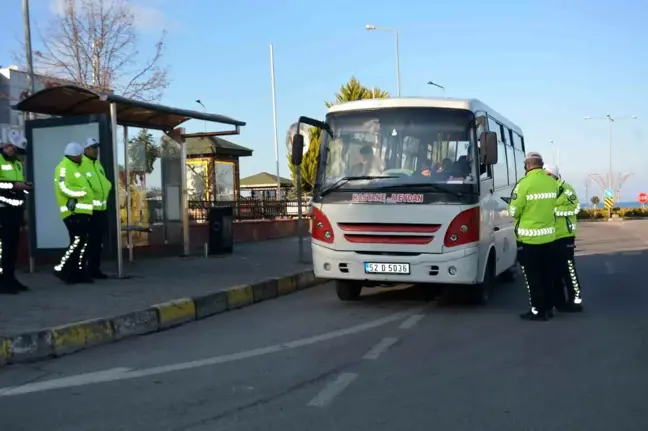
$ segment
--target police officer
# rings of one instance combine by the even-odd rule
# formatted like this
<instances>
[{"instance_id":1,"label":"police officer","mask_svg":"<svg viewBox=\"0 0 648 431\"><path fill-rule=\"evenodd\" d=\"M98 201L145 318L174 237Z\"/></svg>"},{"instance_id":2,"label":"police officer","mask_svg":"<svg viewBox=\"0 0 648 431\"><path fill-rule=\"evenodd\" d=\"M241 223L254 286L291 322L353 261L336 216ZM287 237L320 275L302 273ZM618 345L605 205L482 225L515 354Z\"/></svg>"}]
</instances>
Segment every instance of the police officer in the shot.
<instances>
[{"instance_id":1,"label":"police officer","mask_svg":"<svg viewBox=\"0 0 648 431\"><path fill-rule=\"evenodd\" d=\"M21 133L15 130L4 130L2 142L3 144L0 150L0 294L15 294L21 291L28 291L28 287L17 280L15 276L15 270L20 234L20 230L24 220L24 206L27 191L32 190L32 186L24 181L23 166L18 158L18 154L24 154L26 147L27 141Z\"/></svg>"},{"instance_id":2,"label":"police officer","mask_svg":"<svg viewBox=\"0 0 648 431\"><path fill-rule=\"evenodd\" d=\"M558 311L567 312L583 312L580 284L576 270L574 255L577 220L576 216L580 210L580 204L573 187L562 179L557 167L551 166L544 166L546 173L556 180L559 186L555 212L556 218L556 233L554 245L554 255L556 259L554 274L553 293L553 302ZM565 285L567 289L567 299L565 295Z\"/></svg>"},{"instance_id":3,"label":"police officer","mask_svg":"<svg viewBox=\"0 0 648 431\"><path fill-rule=\"evenodd\" d=\"M518 181L512 193L509 205L509 213L516 221L515 232L518 244L518 257L528 290L529 296L530 308L528 312L519 316L523 319L545 321L553 316L553 306L551 296L553 279L552 274L553 259L552 250L552 244L555 239L555 219L554 212L558 189L558 185L555 180L547 175L543 169L543 159L539 153L532 152L527 154L525 162L526 175Z\"/></svg>"},{"instance_id":4,"label":"police officer","mask_svg":"<svg viewBox=\"0 0 648 431\"><path fill-rule=\"evenodd\" d=\"M94 196L86 176L81 173L80 167L84 150L80 144L73 142L67 145L64 152L64 157L55 170L54 177L56 197L61 216L69 234L70 244L59 264L54 267L54 274L63 281L69 284L94 281L88 276L85 253L87 248L90 218L93 212L93 202Z\"/></svg>"},{"instance_id":5,"label":"police officer","mask_svg":"<svg viewBox=\"0 0 648 431\"><path fill-rule=\"evenodd\" d=\"M98 159L99 151L99 142L94 138L91 137L86 140L84 147L84 153L80 167L81 173L85 175L92 190L93 194L93 210L90 222L87 255L89 276L96 279L104 279L108 277L100 269L102 250L102 245L108 224L107 203L108 197L113 185L107 178L103 167Z\"/></svg>"}]
</instances>

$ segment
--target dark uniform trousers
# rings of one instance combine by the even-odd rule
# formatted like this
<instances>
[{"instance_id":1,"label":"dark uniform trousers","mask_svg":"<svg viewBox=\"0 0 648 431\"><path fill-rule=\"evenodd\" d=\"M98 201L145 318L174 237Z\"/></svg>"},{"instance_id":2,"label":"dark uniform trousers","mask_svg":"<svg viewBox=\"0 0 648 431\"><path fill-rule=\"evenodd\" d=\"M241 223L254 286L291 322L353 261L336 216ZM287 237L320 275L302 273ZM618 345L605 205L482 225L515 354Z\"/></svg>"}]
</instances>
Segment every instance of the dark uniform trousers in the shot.
<instances>
[{"instance_id":1,"label":"dark uniform trousers","mask_svg":"<svg viewBox=\"0 0 648 431\"><path fill-rule=\"evenodd\" d=\"M101 272L100 267L101 262L103 241L105 237L108 220L108 214L106 210L100 211L94 210L90 220L88 238L88 251L87 255L88 259L88 268L90 275L95 275Z\"/></svg>"},{"instance_id":2,"label":"dark uniform trousers","mask_svg":"<svg viewBox=\"0 0 648 431\"><path fill-rule=\"evenodd\" d=\"M60 264L55 267L55 271L60 272L60 277L68 281L77 281L84 278L87 274L86 257L86 252L88 241L89 226L91 216L86 214L72 214L63 220L69 235L70 244L61 260Z\"/></svg>"},{"instance_id":3,"label":"dark uniform trousers","mask_svg":"<svg viewBox=\"0 0 648 431\"><path fill-rule=\"evenodd\" d=\"M531 307L540 312L550 311L553 307L552 290L554 280L553 276L555 261L553 254L553 243L543 244L526 244L518 242L518 258L528 290Z\"/></svg>"},{"instance_id":4,"label":"dark uniform trousers","mask_svg":"<svg viewBox=\"0 0 648 431\"><path fill-rule=\"evenodd\" d=\"M553 291L554 305L557 307L563 307L568 304L574 304L576 299L581 297L580 284L576 270L574 255L575 247L575 237L557 239L554 243L554 263L555 269L553 275L554 279L553 284ZM567 291L567 295L565 295L565 286Z\"/></svg>"},{"instance_id":5,"label":"dark uniform trousers","mask_svg":"<svg viewBox=\"0 0 648 431\"><path fill-rule=\"evenodd\" d=\"M16 207L8 206L0 207L0 266L1 270L0 281L0 285L12 282L15 278L15 271L20 235L20 229L22 225L24 213L22 206Z\"/></svg>"}]
</instances>

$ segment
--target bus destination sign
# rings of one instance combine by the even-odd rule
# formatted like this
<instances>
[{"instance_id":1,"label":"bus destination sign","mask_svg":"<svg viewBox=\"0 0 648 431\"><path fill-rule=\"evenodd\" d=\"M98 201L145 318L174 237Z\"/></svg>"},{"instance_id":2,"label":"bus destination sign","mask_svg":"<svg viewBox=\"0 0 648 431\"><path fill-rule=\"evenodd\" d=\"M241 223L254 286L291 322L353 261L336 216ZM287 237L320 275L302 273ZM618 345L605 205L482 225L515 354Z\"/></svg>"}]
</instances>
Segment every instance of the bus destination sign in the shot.
<instances>
[{"instance_id":1,"label":"bus destination sign","mask_svg":"<svg viewBox=\"0 0 648 431\"><path fill-rule=\"evenodd\" d=\"M353 193L352 198L352 203L376 203L395 204L399 203L418 204L424 204L424 195L416 193Z\"/></svg>"}]
</instances>

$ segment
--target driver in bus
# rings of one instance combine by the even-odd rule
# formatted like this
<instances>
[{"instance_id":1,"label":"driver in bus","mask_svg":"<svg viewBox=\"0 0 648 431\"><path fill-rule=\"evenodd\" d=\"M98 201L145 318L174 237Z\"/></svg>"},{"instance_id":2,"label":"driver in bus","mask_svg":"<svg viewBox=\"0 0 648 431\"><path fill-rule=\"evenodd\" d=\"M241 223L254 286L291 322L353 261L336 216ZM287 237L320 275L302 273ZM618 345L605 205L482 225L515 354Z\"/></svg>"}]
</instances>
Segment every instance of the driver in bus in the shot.
<instances>
[{"instance_id":1,"label":"driver in bus","mask_svg":"<svg viewBox=\"0 0 648 431\"><path fill-rule=\"evenodd\" d=\"M359 157L359 162L353 166L350 176L354 176L379 175L384 169L382 160L375 156L372 145L368 144L360 148Z\"/></svg>"}]
</instances>

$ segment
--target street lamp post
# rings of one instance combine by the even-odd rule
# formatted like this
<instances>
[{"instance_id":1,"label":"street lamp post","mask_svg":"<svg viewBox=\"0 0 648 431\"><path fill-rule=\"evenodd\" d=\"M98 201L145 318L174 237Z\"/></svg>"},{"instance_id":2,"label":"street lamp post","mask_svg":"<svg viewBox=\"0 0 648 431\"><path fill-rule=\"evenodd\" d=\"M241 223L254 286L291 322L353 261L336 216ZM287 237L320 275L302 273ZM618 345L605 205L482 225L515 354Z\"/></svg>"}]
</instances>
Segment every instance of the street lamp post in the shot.
<instances>
[{"instance_id":1,"label":"street lamp post","mask_svg":"<svg viewBox=\"0 0 648 431\"><path fill-rule=\"evenodd\" d=\"M372 30L393 32L395 36L396 60L396 69L397 91L397 96L399 97L401 96L400 87L400 62L399 47L399 43L398 30L394 28L376 26L371 24L366 24L365 29L370 31Z\"/></svg>"},{"instance_id":2,"label":"street lamp post","mask_svg":"<svg viewBox=\"0 0 648 431\"><path fill-rule=\"evenodd\" d=\"M446 96L445 87L431 81L428 81L428 85L434 86L442 90L443 95L444 99Z\"/></svg>"},{"instance_id":3,"label":"street lamp post","mask_svg":"<svg viewBox=\"0 0 648 431\"><path fill-rule=\"evenodd\" d=\"M599 117L595 117L587 116L583 118L586 120L604 120L609 122L609 159L608 176L607 187L613 192L613 196L616 196L616 191L614 186L613 175L613 158L612 160L613 152L613 123L617 121L626 120L636 120L638 116L615 117L609 114ZM611 218L611 207L608 212L609 218Z\"/></svg>"},{"instance_id":4,"label":"street lamp post","mask_svg":"<svg viewBox=\"0 0 648 431\"><path fill-rule=\"evenodd\" d=\"M202 103L200 99L196 99L195 102L202 106L204 112L206 113L206 108L204 104ZM207 123L205 120L204 125L204 131L206 134L207 130Z\"/></svg>"},{"instance_id":5,"label":"street lamp post","mask_svg":"<svg viewBox=\"0 0 648 431\"><path fill-rule=\"evenodd\" d=\"M552 140L548 143L550 143L552 147L556 147L555 150L553 157L553 163L555 167L559 168L560 160L560 149L558 146L557 148L554 140Z\"/></svg>"},{"instance_id":6,"label":"street lamp post","mask_svg":"<svg viewBox=\"0 0 648 431\"><path fill-rule=\"evenodd\" d=\"M273 45L270 43L270 62L271 82L273 113L274 139L274 145L276 168L276 184L277 182L276 196L277 202L281 197L281 186L280 171L279 158L278 135L277 113L276 100L275 72L274 61L274 52Z\"/></svg>"}]
</instances>

